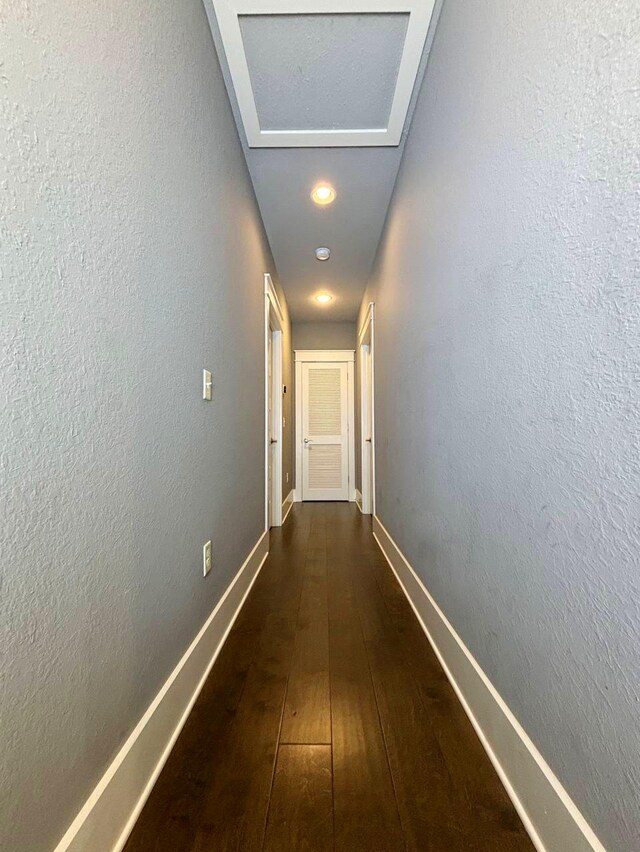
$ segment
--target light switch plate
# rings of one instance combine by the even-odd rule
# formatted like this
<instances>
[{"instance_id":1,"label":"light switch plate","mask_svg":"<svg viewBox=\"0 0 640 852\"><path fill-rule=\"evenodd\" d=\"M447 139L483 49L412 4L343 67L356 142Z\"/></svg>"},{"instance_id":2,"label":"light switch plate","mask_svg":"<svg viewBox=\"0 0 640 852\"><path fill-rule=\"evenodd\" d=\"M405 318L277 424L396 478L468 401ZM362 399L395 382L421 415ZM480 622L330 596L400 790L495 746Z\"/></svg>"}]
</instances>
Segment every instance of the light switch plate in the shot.
<instances>
[{"instance_id":1,"label":"light switch plate","mask_svg":"<svg viewBox=\"0 0 640 852\"><path fill-rule=\"evenodd\" d=\"M203 369L203 400L212 400L212 375L209 370Z\"/></svg>"},{"instance_id":2,"label":"light switch plate","mask_svg":"<svg viewBox=\"0 0 640 852\"><path fill-rule=\"evenodd\" d=\"M203 547L203 576L207 576L211 569L212 565L212 544L211 540L208 540Z\"/></svg>"}]
</instances>

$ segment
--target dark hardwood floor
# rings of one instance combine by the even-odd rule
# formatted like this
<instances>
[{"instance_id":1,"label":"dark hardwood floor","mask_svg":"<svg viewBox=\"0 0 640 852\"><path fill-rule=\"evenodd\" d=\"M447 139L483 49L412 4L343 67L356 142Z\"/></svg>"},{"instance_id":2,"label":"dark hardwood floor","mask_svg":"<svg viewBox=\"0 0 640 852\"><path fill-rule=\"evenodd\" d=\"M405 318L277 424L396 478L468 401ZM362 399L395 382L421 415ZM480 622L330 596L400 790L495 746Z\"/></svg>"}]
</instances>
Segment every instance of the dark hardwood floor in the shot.
<instances>
[{"instance_id":1,"label":"dark hardwood floor","mask_svg":"<svg viewBox=\"0 0 640 852\"><path fill-rule=\"evenodd\" d=\"M270 554L126 846L124 852L327 852L395 852L400 849L424 852L530 852L534 848L396 580L373 539L370 521L351 503L296 504L282 530L272 530Z\"/></svg>"}]
</instances>

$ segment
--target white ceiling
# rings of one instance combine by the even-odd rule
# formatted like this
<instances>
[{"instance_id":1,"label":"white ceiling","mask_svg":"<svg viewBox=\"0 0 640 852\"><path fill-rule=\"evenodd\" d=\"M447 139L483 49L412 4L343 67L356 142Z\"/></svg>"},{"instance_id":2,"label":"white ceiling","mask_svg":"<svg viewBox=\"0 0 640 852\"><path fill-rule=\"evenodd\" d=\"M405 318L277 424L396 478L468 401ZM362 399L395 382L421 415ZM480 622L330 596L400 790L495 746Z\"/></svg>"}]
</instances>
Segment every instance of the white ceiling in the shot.
<instances>
[{"instance_id":1,"label":"white ceiling","mask_svg":"<svg viewBox=\"0 0 640 852\"><path fill-rule=\"evenodd\" d=\"M334 0L204 0L276 268L294 321L354 321L373 263L400 162L417 83L421 80L437 16L431 15L433 0L340 0L338 11ZM318 181L329 182L337 192L336 201L322 208L311 202L310 191ZM318 246L329 246L332 258L319 262L313 253ZM312 297L321 289L334 297L328 305L319 305Z\"/></svg>"}]
</instances>

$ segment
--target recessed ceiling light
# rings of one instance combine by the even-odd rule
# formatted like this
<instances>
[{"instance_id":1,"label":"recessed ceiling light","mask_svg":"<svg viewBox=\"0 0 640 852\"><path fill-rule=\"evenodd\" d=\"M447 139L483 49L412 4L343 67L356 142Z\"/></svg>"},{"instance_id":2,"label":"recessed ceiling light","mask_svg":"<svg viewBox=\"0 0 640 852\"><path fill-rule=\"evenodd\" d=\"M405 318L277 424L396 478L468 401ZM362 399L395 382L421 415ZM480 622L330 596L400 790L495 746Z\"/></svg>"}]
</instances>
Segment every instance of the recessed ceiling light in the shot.
<instances>
[{"instance_id":1,"label":"recessed ceiling light","mask_svg":"<svg viewBox=\"0 0 640 852\"><path fill-rule=\"evenodd\" d=\"M316 301L322 304L329 303L333 298L330 294L326 293L321 293L315 296Z\"/></svg>"},{"instance_id":2,"label":"recessed ceiling light","mask_svg":"<svg viewBox=\"0 0 640 852\"><path fill-rule=\"evenodd\" d=\"M320 261L325 261L329 259L331 253L329 247L320 247L315 250L315 254L316 258Z\"/></svg>"},{"instance_id":3,"label":"recessed ceiling light","mask_svg":"<svg viewBox=\"0 0 640 852\"><path fill-rule=\"evenodd\" d=\"M319 183L313 189L311 195L312 200L319 205L327 205L333 202L336 196L336 192L332 186L324 183Z\"/></svg>"}]
</instances>

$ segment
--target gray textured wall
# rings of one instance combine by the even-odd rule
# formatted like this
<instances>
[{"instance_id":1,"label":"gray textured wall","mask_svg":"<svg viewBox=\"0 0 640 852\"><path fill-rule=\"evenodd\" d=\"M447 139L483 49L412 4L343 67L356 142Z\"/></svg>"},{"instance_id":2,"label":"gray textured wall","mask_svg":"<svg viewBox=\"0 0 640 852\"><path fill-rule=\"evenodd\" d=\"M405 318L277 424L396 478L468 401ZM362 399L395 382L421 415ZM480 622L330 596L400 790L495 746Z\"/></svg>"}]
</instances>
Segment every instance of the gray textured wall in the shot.
<instances>
[{"instance_id":1,"label":"gray textured wall","mask_svg":"<svg viewBox=\"0 0 640 852\"><path fill-rule=\"evenodd\" d=\"M635 0L606 3L580 0L534 4L507 0L446 0L405 152L374 279L364 301L376 300L376 370L378 514L608 848L619 852L640 849L639 606L640 378L640 106L639 102L640 8Z\"/></svg>"},{"instance_id":2,"label":"gray textured wall","mask_svg":"<svg viewBox=\"0 0 640 852\"><path fill-rule=\"evenodd\" d=\"M264 529L263 281L269 257L202 4L197 0L173 4L120 0L105 4L13 0L1 10L2 98L0 264L4 335L0 416L2 491L2 612L0 619L3 690L0 785L5 792L0 819L0 848L17 852L49 852L198 630ZM208 537L214 541L214 569L202 579L201 547ZM214 402L201 401L201 369L213 369Z\"/></svg>"},{"instance_id":3,"label":"gray textured wall","mask_svg":"<svg viewBox=\"0 0 640 852\"><path fill-rule=\"evenodd\" d=\"M321 322L307 323L293 322L292 327L292 333L293 349L355 349L356 328L354 322Z\"/></svg>"}]
</instances>

